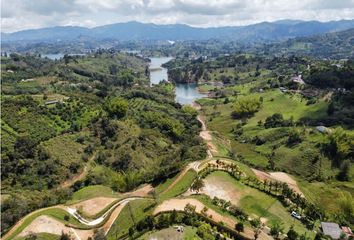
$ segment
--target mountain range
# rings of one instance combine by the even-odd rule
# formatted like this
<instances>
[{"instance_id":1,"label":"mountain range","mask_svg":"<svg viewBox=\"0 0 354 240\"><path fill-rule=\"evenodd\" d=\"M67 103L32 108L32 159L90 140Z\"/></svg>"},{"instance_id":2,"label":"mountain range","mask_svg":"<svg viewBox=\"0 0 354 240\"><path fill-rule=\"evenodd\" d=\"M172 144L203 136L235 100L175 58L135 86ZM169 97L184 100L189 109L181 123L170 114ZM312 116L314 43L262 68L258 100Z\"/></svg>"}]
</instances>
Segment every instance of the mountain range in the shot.
<instances>
[{"instance_id":1,"label":"mountain range","mask_svg":"<svg viewBox=\"0 0 354 240\"><path fill-rule=\"evenodd\" d=\"M292 20L281 20L274 22L265 22L244 26L214 27L202 28L181 24L159 25L148 23L142 23L134 21L130 22L113 24L90 28L71 26L61 26L46 28L26 30L10 33L1 33L2 41L7 42L25 41L26 42L51 42L66 41L89 40L117 40L121 41L140 40L172 40L176 41L191 40L221 39L230 40L258 42L283 40L296 37L310 36L310 35L340 31L354 28L354 20L345 20L325 22Z\"/></svg>"}]
</instances>

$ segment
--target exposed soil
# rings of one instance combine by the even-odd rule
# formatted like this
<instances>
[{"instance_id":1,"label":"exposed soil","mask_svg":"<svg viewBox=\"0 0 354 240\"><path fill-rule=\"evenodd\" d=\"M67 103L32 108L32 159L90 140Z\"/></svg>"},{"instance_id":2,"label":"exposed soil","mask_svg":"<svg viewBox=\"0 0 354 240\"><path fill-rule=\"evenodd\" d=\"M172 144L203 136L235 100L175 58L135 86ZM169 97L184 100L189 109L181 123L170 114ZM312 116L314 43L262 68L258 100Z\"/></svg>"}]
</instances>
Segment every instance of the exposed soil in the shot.
<instances>
[{"instance_id":1,"label":"exposed soil","mask_svg":"<svg viewBox=\"0 0 354 240\"><path fill-rule=\"evenodd\" d=\"M220 178L212 176L208 176L204 181L205 186L202 190L201 193L203 193L207 195L211 198L217 197L223 199L232 203L236 205L238 205L239 202L241 198L242 194L236 190L235 186L232 183L223 181Z\"/></svg>"},{"instance_id":2,"label":"exposed soil","mask_svg":"<svg viewBox=\"0 0 354 240\"><path fill-rule=\"evenodd\" d=\"M137 189L131 192L127 192L122 195L125 197L129 196L142 197L147 197L151 194L154 189L151 184L148 184L144 185L144 186Z\"/></svg>"},{"instance_id":3,"label":"exposed soil","mask_svg":"<svg viewBox=\"0 0 354 240\"><path fill-rule=\"evenodd\" d=\"M82 172L76 175L71 178L66 180L67 181L62 182L58 188L60 189L63 188L67 188L71 186L77 181L81 180L82 179L87 176L88 170L87 172L87 167L85 166Z\"/></svg>"},{"instance_id":4,"label":"exposed soil","mask_svg":"<svg viewBox=\"0 0 354 240\"><path fill-rule=\"evenodd\" d=\"M263 180L261 181L267 180L278 181L283 182L288 184L289 188L293 189L295 192L304 196L304 195L299 188L296 181L293 179L287 174L283 172L271 172L269 173L255 169L252 169L253 173L254 172L258 179Z\"/></svg>"},{"instance_id":5,"label":"exposed soil","mask_svg":"<svg viewBox=\"0 0 354 240\"><path fill-rule=\"evenodd\" d=\"M98 213L110 204L116 200L116 198L99 197L95 197L97 198L94 198L77 203L78 204L71 205L71 207L76 209L80 209L88 216L92 216Z\"/></svg>"},{"instance_id":6,"label":"exposed soil","mask_svg":"<svg viewBox=\"0 0 354 240\"><path fill-rule=\"evenodd\" d=\"M93 235L93 231L91 230L79 230L67 227L62 223L50 217L43 215L37 218L18 235L23 237L28 235L32 233L49 233L59 235L63 232L70 234L74 239L83 240Z\"/></svg>"}]
</instances>

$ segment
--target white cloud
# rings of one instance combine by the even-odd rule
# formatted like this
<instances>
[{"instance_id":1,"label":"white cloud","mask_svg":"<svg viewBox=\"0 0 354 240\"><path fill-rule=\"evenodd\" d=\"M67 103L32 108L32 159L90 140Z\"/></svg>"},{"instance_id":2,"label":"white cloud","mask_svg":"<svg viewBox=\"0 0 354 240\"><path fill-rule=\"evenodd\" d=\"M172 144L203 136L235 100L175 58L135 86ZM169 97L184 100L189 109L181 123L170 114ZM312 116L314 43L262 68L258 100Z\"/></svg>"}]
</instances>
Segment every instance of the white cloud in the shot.
<instances>
[{"instance_id":1,"label":"white cloud","mask_svg":"<svg viewBox=\"0 0 354 240\"><path fill-rule=\"evenodd\" d=\"M5 32L11 32L31 28L47 27L59 25L72 25L92 27L109 23L121 22L134 20L159 24L185 23L190 25L203 27L210 26L243 25L265 21L272 21L283 19L317 20L324 21L344 19L354 19L354 0L304 0L300 1L284 0L190 0L70 0L2 0L1 15L1 30Z\"/></svg>"}]
</instances>

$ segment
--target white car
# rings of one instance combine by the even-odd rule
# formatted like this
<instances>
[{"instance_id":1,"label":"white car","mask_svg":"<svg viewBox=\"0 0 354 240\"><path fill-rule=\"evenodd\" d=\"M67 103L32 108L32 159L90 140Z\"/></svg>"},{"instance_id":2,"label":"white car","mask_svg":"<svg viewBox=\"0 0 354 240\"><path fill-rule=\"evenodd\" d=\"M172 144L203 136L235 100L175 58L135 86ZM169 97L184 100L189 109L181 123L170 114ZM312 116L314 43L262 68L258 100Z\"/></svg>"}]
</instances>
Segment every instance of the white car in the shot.
<instances>
[{"instance_id":1,"label":"white car","mask_svg":"<svg viewBox=\"0 0 354 240\"><path fill-rule=\"evenodd\" d=\"M301 219L301 215L294 211L292 211L291 216L295 218L300 220Z\"/></svg>"}]
</instances>

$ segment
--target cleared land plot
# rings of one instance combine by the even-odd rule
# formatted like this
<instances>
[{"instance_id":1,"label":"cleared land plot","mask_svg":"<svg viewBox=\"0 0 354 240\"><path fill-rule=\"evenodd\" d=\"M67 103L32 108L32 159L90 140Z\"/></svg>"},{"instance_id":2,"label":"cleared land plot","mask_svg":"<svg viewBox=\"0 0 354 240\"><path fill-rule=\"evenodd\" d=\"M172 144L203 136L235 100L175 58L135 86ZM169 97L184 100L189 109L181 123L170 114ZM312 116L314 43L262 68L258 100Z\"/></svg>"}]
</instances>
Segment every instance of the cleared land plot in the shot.
<instances>
[{"instance_id":1,"label":"cleared land plot","mask_svg":"<svg viewBox=\"0 0 354 240\"><path fill-rule=\"evenodd\" d=\"M278 181L283 182L288 184L289 188L293 189L295 192L304 196L304 195L299 188L296 181L287 174L283 172L271 172L269 173L255 169L252 169L252 171L256 174L257 178L263 181L265 180Z\"/></svg>"},{"instance_id":2,"label":"cleared land plot","mask_svg":"<svg viewBox=\"0 0 354 240\"><path fill-rule=\"evenodd\" d=\"M77 209L79 209L87 216L91 216L95 215L104 209L116 200L116 198L98 197L96 197L70 206Z\"/></svg>"},{"instance_id":3,"label":"cleared land plot","mask_svg":"<svg viewBox=\"0 0 354 240\"><path fill-rule=\"evenodd\" d=\"M297 231L302 233L306 231L305 227L298 221L291 217L289 212L285 209L279 201L272 197L256 189L249 187L234 179L227 173L218 171L213 173L206 177L203 192L211 197L216 196L225 200L229 200L234 204L239 206L247 213L253 217L261 218L265 218L269 226L276 223L284 224L285 229L289 229L292 223Z\"/></svg>"},{"instance_id":4,"label":"cleared land plot","mask_svg":"<svg viewBox=\"0 0 354 240\"><path fill-rule=\"evenodd\" d=\"M81 239L86 239L91 236L92 236L93 232L92 230L74 230L73 228L67 227L61 222L50 217L42 215L37 218L21 232L19 236L26 236L32 233L48 233L57 235L61 235L62 232L68 233L76 239L78 235Z\"/></svg>"}]
</instances>

